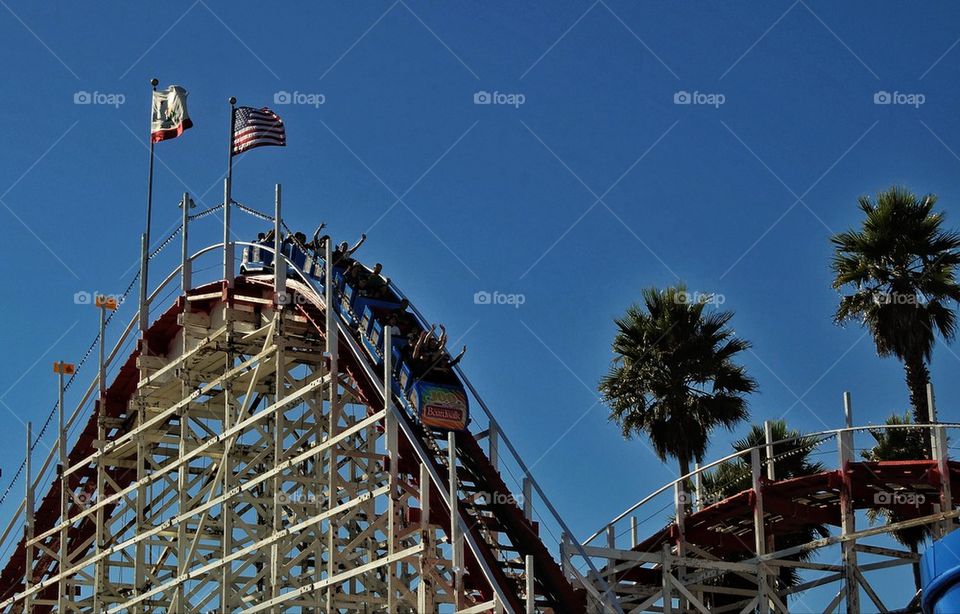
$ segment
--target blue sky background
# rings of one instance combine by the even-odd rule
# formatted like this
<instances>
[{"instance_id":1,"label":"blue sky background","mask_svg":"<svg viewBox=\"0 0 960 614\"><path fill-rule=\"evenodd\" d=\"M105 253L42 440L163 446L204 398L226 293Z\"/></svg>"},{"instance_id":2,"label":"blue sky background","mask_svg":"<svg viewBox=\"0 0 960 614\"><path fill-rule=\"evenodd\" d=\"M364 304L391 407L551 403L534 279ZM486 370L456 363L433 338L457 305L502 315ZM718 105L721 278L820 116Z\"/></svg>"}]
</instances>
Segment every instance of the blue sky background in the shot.
<instances>
[{"instance_id":1,"label":"blue sky background","mask_svg":"<svg viewBox=\"0 0 960 614\"><path fill-rule=\"evenodd\" d=\"M860 222L855 199L895 183L938 194L951 226L960 225L960 87L960 9L950 2L622 2L376 2L285 5L283 9L246 2L167 2L160 13L128 2L107 7L0 1L0 36L7 60L0 68L8 117L0 150L0 213L8 255L0 261L4 280L0 398L7 427L0 430L1 487L21 462L25 421L43 422L56 395L50 361L78 359L96 333L96 311L73 303L77 291L121 292L132 276L144 214L150 77L186 86L195 127L179 139L159 144L154 207L155 239L179 222L178 198L185 189L204 207L221 202L228 129L227 96L251 106L269 105L286 120L289 147L244 153L235 165L235 199L270 211L274 182L282 182L287 222L308 229L325 220L338 240L369 234L361 259L385 264L385 271L429 315L470 347L463 365L574 530L585 535L676 474L673 465L661 466L641 441L624 441L593 391L611 356L612 320L648 286L686 282L692 291L720 293L738 332L755 346L743 360L761 387L750 403L754 421L785 416L792 426L809 431L842 426L842 391L852 391L857 423L878 422L909 404L899 363L877 359L872 342L858 327L838 328L830 321L838 296L830 287L828 236ZM942 419L956 421L957 349L939 345L931 367ZM522 307L475 305L477 291L524 294ZM523 94L522 106L473 104L477 91ZM924 95L922 106L873 104L877 91ZM324 95L323 105L273 104L280 91ZM676 92L723 95L721 106L674 104ZM123 95L123 105L74 104L79 91ZM195 246L217 240L220 230L212 217L194 228ZM712 456L722 456L745 427L715 436ZM0 512L5 520L19 501L20 484ZM179 251L172 246L156 269L171 269ZM253 234L259 226L245 220L240 231Z\"/></svg>"}]
</instances>

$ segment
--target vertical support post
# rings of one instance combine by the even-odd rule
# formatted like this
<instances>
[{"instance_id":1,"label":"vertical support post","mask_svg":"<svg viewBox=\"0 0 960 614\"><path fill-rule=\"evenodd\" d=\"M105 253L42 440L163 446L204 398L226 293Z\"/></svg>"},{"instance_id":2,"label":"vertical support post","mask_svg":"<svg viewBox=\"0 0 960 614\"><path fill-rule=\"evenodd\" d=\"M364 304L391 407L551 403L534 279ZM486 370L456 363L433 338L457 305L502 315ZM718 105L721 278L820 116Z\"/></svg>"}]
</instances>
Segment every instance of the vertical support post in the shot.
<instances>
[{"instance_id":1,"label":"vertical support post","mask_svg":"<svg viewBox=\"0 0 960 614\"><path fill-rule=\"evenodd\" d=\"M841 527L842 536L855 532L855 511L853 507L851 478L848 469L848 465L853 459L853 432L845 429L839 436L839 458L842 480L840 497ZM841 542L843 570L847 612L859 612L859 587L856 575L857 567L857 557L854 540ZM844 391L844 403L845 423L847 428L851 428L853 423L851 394Z\"/></svg>"},{"instance_id":2,"label":"vertical support post","mask_svg":"<svg viewBox=\"0 0 960 614\"><path fill-rule=\"evenodd\" d=\"M495 470L499 471L498 462L498 442L499 436L498 427L495 422L491 422L489 426L488 443L488 457L491 464Z\"/></svg>"},{"instance_id":3,"label":"vertical support post","mask_svg":"<svg viewBox=\"0 0 960 614\"><path fill-rule=\"evenodd\" d=\"M64 393L64 372L63 363L59 363L57 371L58 389L58 446L59 458L58 471L61 483L60 500L60 516L61 528L59 538L58 571L62 573L68 566L68 556L67 543L69 523L68 518L68 511L69 481L66 473L68 468L67 435L65 424ZM67 577L62 574L58 584L57 606L59 614L67 611Z\"/></svg>"},{"instance_id":4,"label":"vertical support post","mask_svg":"<svg viewBox=\"0 0 960 614\"><path fill-rule=\"evenodd\" d=\"M752 485L754 493L754 521L755 549L758 560L757 566L758 584L758 611L762 614L767 614L770 610L770 602L767 595L769 590L768 576L765 562L761 558L766 552L763 499L763 491L761 479L762 473L762 468L760 452L758 448L752 448L751 453L751 463Z\"/></svg>"},{"instance_id":5,"label":"vertical support post","mask_svg":"<svg viewBox=\"0 0 960 614\"><path fill-rule=\"evenodd\" d=\"M953 508L949 461L948 443L945 428L938 424L934 392L932 384L928 382L927 387L928 414L931 425L931 432L933 439L932 452L937 464L940 477L940 511L950 512ZM940 522L940 537L944 536L953 530L954 520L949 519Z\"/></svg>"},{"instance_id":6,"label":"vertical support post","mask_svg":"<svg viewBox=\"0 0 960 614\"><path fill-rule=\"evenodd\" d=\"M464 579L463 550L463 541L460 534L458 501L457 456L456 433L452 431L448 433L449 496L449 504L451 524L450 533L454 574L454 600L456 611L464 608L463 583Z\"/></svg>"},{"instance_id":7,"label":"vertical support post","mask_svg":"<svg viewBox=\"0 0 960 614\"><path fill-rule=\"evenodd\" d=\"M149 261L148 247L146 234L141 234L141 243L140 266L141 269L139 291L139 303L138 307L139 325L143 350L142 354L146 356L146 341L145 334L149 326L149 304L148 297L149 289L147 283L147 272Z\"/></svg>"},{"instance_id":8,"label":"vertical support post","mask_svg":"<svg viewBox=\"0 0 960 614\"><path fill-rule=\"evenodd\" d=\"M678 557L682 557L686 556L685 534L685 518L690 500L689 495L685 490L686 480L675 482L674 486L675 522L677 529L677 537L676 548ZM679 608L681 612L686 612L686 600L682 593L679 597ZM686 574L686 569L682 564L677 569L679 578L683 578Z\"/></svg>"},{"instance_id":9,"label":"vertical support post","mask_svg":"<svg viewBox=\"0 0 960 614\"><path fill-rule=\"evenodd\" d=\"M672 556L669 543L665 543L663 547L661 570L662 580L662 612L665 614L673 614L673 597L672 574Z\"/></svg>"},{"instance_id":10,"label":"vertical support post","mask_svg":"<svg viewBox=\"0 0 960 614\"><path fill-rule=\"evenodd\" d=\"M536 609L535 581L534 568L534 557L531 555L525 555L525 608L526 614L536 614Z\"/></svg>"},{"instance_id":11,"label":"vertical support post","mask_svg":"<svg viewBox=\"0 0 960 614\"><path fill-rule=\"evenodd\" d=\"M106 441L106 406L105 342L106 305L102 302L99 315L98 342L98 398L96 406L97 418L97 438L96 445L101 454ZM107 560L98 556L94 566L94 582L93 609L96 613L102 610L102 595L105 589L107 577ZM95 553L100 556L105 546L105 517L104 508L98 504L95 514ZM106 459L101 455L96 462L96 489L94 494L97 505L104 497L106 482ZM146 339L142 338L143 349L146 350Z\"/></svg>"},{"instance_id":12,"label":"vertical support post","mask_svg":"<svg viewBox=\"0 0 960 614\"><path fill-rule=\"evenodd\" d=\"M396 596L398 588L396 574L397 564L392 558L396 551L397 539L397 532L400 527L398 516L399 508L397 499L399 494L398 474L399 454L397 417L394 412L392 397L392 326L385 326L383 351L384 365L384 390L385 424L386 446L389 457L389 485L387 538L388 542L388 556L392 559L387 568L387 585L388 589L387 604L387 612L393 612L396 608Z\"/></svg>"},{"instance_id":13,"label":"vertical support post","mask_svg":"<svg viewBox=\"0 0 960 614\"><path fill-rule=\"evenodd\" d=\"M430 474L426 465L421 465L419 476L419 499L421 508L420 529L423 546L423 553L418 557L420 580L418 587L418 612L433 612L432 591L432 580L427 577L431 567L430 561L434 557L433 531L430 526Z\"/></svg>"},{"instance_id":14,"label":"vertical support post","mask_svg":"<svg viewBox=\"0 0 960 614\"><path fill-rule=\"evenodd\" d=\"M630 519L631 543L631 549L636 547L639 543L638 520L636 516L631 516Z\"/></svg>"},{"instance_id":15,"label":"vertical support post","mask_svg":"<svg viewBox=\"0 0 960 614\"><path fill-rule=\"evenodd\" d=\"M269 419L269 424L273 431L273 468L276 472L272 479L273 502L272 529L275 535L283 530L283 518L282 509L285 497L281 472L277 471L280 467L284 442L284 409L278 406ZM282 333L282 307L278 306L274 313L274 327L273 342L276 347L275 362L275 403L279 404L285 395L285 345ZM279 597L282 586L280 541L276 540L271 543L270 574L271 598Z\"/></svg>"},{"instance_id":16,"label":"vertical support post","mask_svg":"<svg viewBox=\"0 0 960 614\"><path fill-rule=\"evenodd\" d=\"M528 476L523 478L522 484L523 510L525 519L529 522L533 523L533 496L532 479Z\"/></svg>"},{"instance_id":17,"label":"vertical support post","mask_svg":"<svg viewBox=\"0 0 960 614\"><path fill-rule=\"evenodd\" d=\"M571 580L573 576L571 567L572 567L570 559L570 542L572 538L566 531L561 533L560 546L560 559L561 569L565 578Z\"/></svg>"},{"instance_id":18,"label":"vertical support post","mask_svg":"<svg viewBox=\"0 0 960 614\"><path fill-rule=\"evenodd\" d=\"M700 463L695 463L695 470L694 481L695 495L692 501L692 510L696 512L704 508L703 491L703 486L702 473L700 470Z\"/></svg>"},{"instance_id":19,"label":"vertical support post","mask_svg":"<svg viewBox=\"0 0 960 614\"><path fill-rule=\"evenodd\" d=\"M275 187L274 235L274 293L277 304L284 304L285 300L286 268L286 261L281 254L282 244L281 228L282 230L281 186L278 182Z\"/></svg>"},{"instance_id":20,"label":"vertical support post","mask_svg":"<svg viewBox=\"0 0 960 614\"><path fill-rule=\"evenodd\" d=\"M228 176L224 181L223 242L224 246L223 259L223 276L227 286L232 288L234 281L234 245L231 239L231 185L232 179Z\"/></svg>"},{"instance_id":21,"label":"vertical support post","mask_svg":"<svg viewBox=\"0 0 960 614\"><path fill-rule=\"evenodd\" d=\"M773 481L776 479L775 465L774 460L774 452L772 426L772 422L769 420L764 420L765 448L767 462L766 471L766 476L768 480Z\"/></svg>"},{"instance_id":22,"label":"vertical support post","mask_svg":"<svg viewBox=\"0 0 960 614\"><path fill-rule=\"evenodd\" d=\"M194 203L188 192L184 192L180 205L182 211L181 222L181 231L182 235L181 250L181 283L183 293L186 293L192 286L192 263L190 259L189 246L189 235L188 231L189 227L190 211L194 206Z\"/></svg>"},{"instance_id":23,"label":"vertical support post","mask_svg":"<svg viewBox=\"0 0 960 614\"><path fill-rule=\"evenodd\" d=\"M331 240L326 240L324 270L325 287L325 322L326 352L328 360L330 378L329 389L329 410L328 437L333 438L338 431L339 413L338 388L338 335L335 323L335 313L336 305ZM339 504L339 475L337 465L337 446L332 446L328 453L328 513ZM331 516L328 523L327 540L327 550L330 554L336 551L336 541L338 536L336 518ZM327 612L331 614L336 611L333 605L337 588L331 585L327 590ZM333 577L337 572L333 556L327 556L327 577ZM280 233L276 232L276 246L280 246ZM280 260L279 250L274 260Z\"/></svg>"},{"instance_id":24,"label":"vertical support post","mask_svg":"<svg viewBox=\"0 0 960 614\"><path fill-rule=\"evenodd\" d=\"M234 585L235 573L232 565L225 565L221 568L220 579L220 610L227 612L233 611L238 599ZM220 516L220 525L221 537L220 541L221 555L225 557L233 550L234 524L234 514L232 505L222 505ZM223 311L225 325L224 340L226 349L223 368L226 373L234 367L235 355L233 348L234 336L234 325L233 316L225 304ZM234 465L230 447L225 440L221 459L222 475L220 487L222 492L226 493L236 486L237 477L235 476ZM234 417L232 405L235 401L232 382L225 382L222 388L223 408L222 421L224 433L234 425Z\"/></svg>"},{"instance_id":25,"label":"vertical support post","mask_svg":"<svg viewBox=\"0 0 960 614\"><path fill-rule=\"evenodd\" d=\"M189 510L189 486L190 468L189 463L182 463L177 469L177 480L178 514L186 514ZM190 427L190 404L188 400L178 413L178 452L181 459L189 453L188 440L191 434ZM184 292L191 288L190 273L191 264L187 248L188 242L188 232L189 210L194 203L185 192L187 199L182 221L183 225L182 263L187 274L183 278ZM188 543L187 520L181 520L177 525L177 543L181 545L177 555L177 574L182 578L188 571L189 561L184 545ZM185 603L187 595L187 583L180 583L175 590L170 609L176 611ZM192 390L188 366L185 362L184 368L180 370L180 380L181 398L187 399ZM185 355L190 348L191 341L185 324L181 336L181 355ZM184 324L190 308L186 305L183 310Z\"/></svg>"},{"instance_id":26,"label":"vertical support post","mask_svg":"<svg viewBox=\"0 0 960 614\"><path fill-rule=\"evenodd\" d=\"M31 543L34 537L34 494L32 474L32 422L27 422L26 429L25 483L25 549L24 582L25 590L29 591L33 584L34 547ZM33 606L33 595L27 595L24 599L24 614L31 614Z\"/></svg>"}]
</instances>

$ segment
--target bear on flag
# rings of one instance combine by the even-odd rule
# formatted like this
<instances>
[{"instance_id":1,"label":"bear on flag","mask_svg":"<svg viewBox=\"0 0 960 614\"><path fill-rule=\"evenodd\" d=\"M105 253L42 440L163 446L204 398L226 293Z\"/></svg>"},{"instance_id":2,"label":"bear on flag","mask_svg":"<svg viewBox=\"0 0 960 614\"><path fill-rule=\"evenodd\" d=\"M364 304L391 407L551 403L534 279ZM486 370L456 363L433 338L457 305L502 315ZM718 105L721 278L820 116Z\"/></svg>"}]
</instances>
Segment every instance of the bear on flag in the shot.
<instances>
[{"instance_id":1,"label":"bear on flag","mask_svg":"<svg viewBox=\"0 0 960 614\"><path fill-rule=\"evenodd\" d=\"M186 101L188 93L182 86L172 85L165 90L155 90L153 94L151 124L151 141L154 143L179 137L185 130L191 128L193 124L188 114Z\"/></svg>"}]
</instances>

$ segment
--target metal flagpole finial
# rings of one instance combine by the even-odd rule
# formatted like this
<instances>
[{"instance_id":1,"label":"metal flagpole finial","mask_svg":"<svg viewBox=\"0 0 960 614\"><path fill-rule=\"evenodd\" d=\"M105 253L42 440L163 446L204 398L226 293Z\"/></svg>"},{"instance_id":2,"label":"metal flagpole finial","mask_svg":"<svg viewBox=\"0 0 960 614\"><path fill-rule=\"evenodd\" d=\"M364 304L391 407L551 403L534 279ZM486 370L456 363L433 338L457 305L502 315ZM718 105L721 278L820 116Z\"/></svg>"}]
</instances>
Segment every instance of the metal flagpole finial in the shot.
<instances>
[{"instance_id":1,"label":"metal flagpole finial","mask_svg":"<svg viewBox=\"0 0 960 614\"><path fill-rule=\"evenodd\" d=\"M159 83L159 80L156 78L152 78L150 82L152 87L155 88L156 88Z\"/></svg>"},{"instance_id":2,"label":"metal flagpole finial","mask_svg":"<svg viewBox=\"0 0 960 614\"><path fill-rule=\"evenodd\" d=\"M228 100L229 104L231 105L235 105L237 101L236 97L231 96Z\"/></svg>"}]
</instances>

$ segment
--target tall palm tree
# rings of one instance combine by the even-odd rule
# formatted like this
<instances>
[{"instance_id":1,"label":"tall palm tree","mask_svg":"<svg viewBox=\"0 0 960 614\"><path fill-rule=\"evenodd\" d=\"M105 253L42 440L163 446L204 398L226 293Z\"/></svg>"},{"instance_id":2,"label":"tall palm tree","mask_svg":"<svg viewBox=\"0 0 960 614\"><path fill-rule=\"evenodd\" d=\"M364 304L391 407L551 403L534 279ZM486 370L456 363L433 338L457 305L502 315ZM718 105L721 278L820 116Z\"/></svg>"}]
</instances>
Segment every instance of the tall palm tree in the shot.
<instances>
[{"instance_id":1,"label":"tall palm tree","mask_svg":"<svg viewBox=\"0 0 960 614\"><path fill-rule=\"evenodd\" d=\"M913 428L895 428L891 429L874 429L870 432L875 441L874 447L860 453L866 461L881 461L914 460L923 458L928 448L929 431ZM893 531L894 539L908 548L914 554L918 554L920 544L932 535L931 526L926 525ZM911 518L898 514L895 510L884 508L872 508L867 511L867 516L871 524L879 522L894 523ZM894 414L885 421L887 425L898 426L912 424L908 411L902 416ZM913 562L913 572L916 589L921 590L920 562Z\"/></svg>"},{"instance_id":2,"label":"tall palm tree","mask_svg":"<svg viewBox=\"0 0 960 614\"><path fill-rule=\"evenodd\" d=\"M957 327L956 315L950 303L960 300L960 287L955 277L960 258L960 234L942 229L944 213L932 211L937 197L931 194L919 199L906 188L895 186L878 194L874 202L868 197L859 198L859 206L865 215L862 228L837 234L831 238L835 251L832 266L835 289L850 287L852 293L841 296L835 319L839 325L854 319L866 325L872 334L879 356L894 356L903 362L915 420L919 423L929 422L926 395L929 374L928 367L937 333L949 342L954 338Z\"/></svg>"},{"instance_id":3,"label":"tall palm tree","mask_svg":"<svg viewBox=\"0 0 960 614\"><path fill-rule=\"evenodd\" d=\"M707 295L692 298L683 285L659 290L652 288L642 291L643 302L629 307L624 317L615 320L618 331L613 343L614 358L609 372L600 381L599 390L611 410L610 419L618 423L625 438L646 434L659 458L664 461L671 457L677 460L681 475L689 474L691 461L703 459L711 432L718 427L730 428L748 417L747 395L757 389L757 384L735 360L738 354L751 346L747 341L737 337L728 326L733 312L706 311L711 296Z\"/></svg>"},{"instance_id":4,"label":"tall palm tree","mask_svg":"<svg viewBox=\"0 0 960 614\"><path fill-rule=\"evenodd\" d=\"M776 420L771 423L772 440L778 442L773 445L773 459L775 475L778 480L789 479L821 472L824 468L822 463L811 460L811 454L821 440L811 437L802 437L799 431L789 428L784 420ZM751 487L752 477L750 457L743 455L736 459L718 465L714 470L704 473L702 480L703 493L697 493L705 503L722 499L736 494ZM814 540L829 536L829 527L822 525L808 525L791 533L781 533L772 538L774 551L802 545ZM734 451L741 452L766 444L765 430L762 425L753 425L747 435L733 444ZM801 579L797 569L792 567L781 567L777 579L781 588L792 587L800 583ZM714 583L731 588L750 588L749 582L736 574L728 574L720 578ZM716 608L735 603L743 598L714 594L710 606ZM793 556L797 560L807 561L814 556L814 551L805 551ZM765 446L760 451L761 461L766 463L768 459Z\"/></svg>"}]
</instances>

